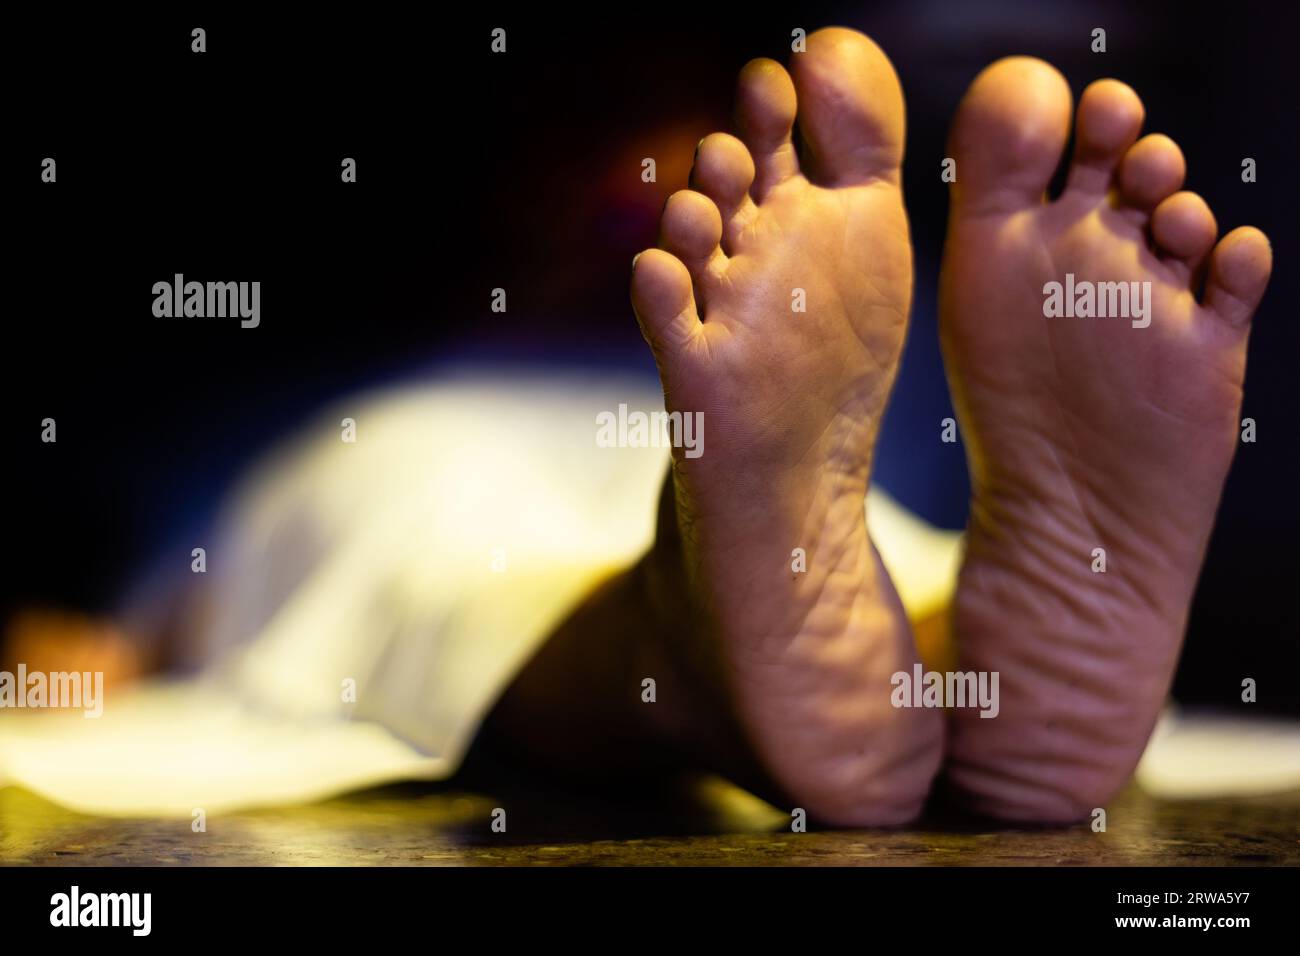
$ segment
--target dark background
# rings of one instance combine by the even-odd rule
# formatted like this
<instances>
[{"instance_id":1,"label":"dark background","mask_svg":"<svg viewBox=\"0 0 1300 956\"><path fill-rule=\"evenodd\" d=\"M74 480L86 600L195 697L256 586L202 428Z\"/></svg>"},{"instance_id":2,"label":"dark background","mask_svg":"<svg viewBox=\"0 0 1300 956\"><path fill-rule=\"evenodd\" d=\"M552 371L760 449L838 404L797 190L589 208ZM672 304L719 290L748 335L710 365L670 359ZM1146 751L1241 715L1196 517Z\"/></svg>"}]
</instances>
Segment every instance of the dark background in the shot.
<instances>
[{"instance_id":1,"label":"dark background","mask_svg":"<svg viewBox=\"0 0 1300 956\"><path fill-rule=\"evenodd\" d=\"M1111 75L1134 85L1148 106L1147 130L1171 134L1189 157L1188 187L1206 196L1224 231L1246 222L1263 228L1273 241L1277 272L1254 326L1244 414L1258 420L1258 443L1240 447L1195 605L1177 696L1232 705L1244 675L1262 682L1260 707L1298 710L1300 522L1297 413L1296 66L1284 5L1228 4L861 2L731 6L715 15L661 5L593 7L474 5L426 14L324 8L277 21L197 10L152 17L57 15L8 22L5 221L9 238L0 422L5 510L0 615L34 602L107 612L151 561L189 562L189 530L208 520L224 488L249 460L339 392L451 364L509 361L653 368L626 304L630 257L652 242L664 198L684 184L695 142L729 123L735 72L751 56L787 57L791 30L838 23L866 30L895 61L908 99L909 140L905 179L918 265L913 327L878 457L877 480L912 509L949 528L963 525L967 492L963 449L937 441L939 419L952 414L936 345L935 294L947 199L939 171L949 119L965 87L982 66L1007 53L1037 54L1061 68L1077 95L1090 80ZM237 320L154 319L151 286L179 271L192 279L262 281L262 327L242 330ZM58 184L39 182L42 157L57 159ZM489 32L507 28L508 54L490 53ZM358 160L358 183L339 182L342 157ZM58 444L40 443L40 420L58 420ZM1242 157L1258 160L1258 183L1240 182ZM1090 31L1107 29L1108 53L1090 53ZM508 289L509 311L490 312L492 288ZM192 27L207 29L207 53L190 53ZM655 156L659 181L642 184L640 161Z\"/></svg>"}]
</instances>

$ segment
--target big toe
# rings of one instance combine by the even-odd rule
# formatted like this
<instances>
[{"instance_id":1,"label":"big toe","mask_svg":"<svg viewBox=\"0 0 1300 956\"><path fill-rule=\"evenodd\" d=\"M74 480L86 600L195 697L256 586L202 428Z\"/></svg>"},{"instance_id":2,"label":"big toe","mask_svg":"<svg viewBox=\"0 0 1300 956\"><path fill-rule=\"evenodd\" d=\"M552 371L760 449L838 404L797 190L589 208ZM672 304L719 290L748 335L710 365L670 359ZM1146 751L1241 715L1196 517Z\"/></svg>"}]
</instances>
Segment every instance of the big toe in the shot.
<instances>
[{"instance_id":1,"label":"big toe","mask_svg":"<svg viewBox=\"0 0 1300 956\"><path fill-rule=\"evenodd\" d=\"M818 30L807 38L806 51L792 55L791 69L798 96L798 117L809 175L825 185L850 185L882 177L897 182L905 142L905 111L900 83L890 60L872 40L855 30L835 27Z\"/></svg>"},{"instance_id":2,"label":"big toe","mask_svg":"<svg viewBox=\"0 0 1300 956\"><path fill-rule=\"evenodd\" d=\"M950 138L950 156L956 160L953 203L968 212L1011 212L1041 203L1068 140L1072 99L1066 79L1045 61L1028 57L1008 57L993 63L977 76L958 107Z\"/></svg>"}]
</instances>

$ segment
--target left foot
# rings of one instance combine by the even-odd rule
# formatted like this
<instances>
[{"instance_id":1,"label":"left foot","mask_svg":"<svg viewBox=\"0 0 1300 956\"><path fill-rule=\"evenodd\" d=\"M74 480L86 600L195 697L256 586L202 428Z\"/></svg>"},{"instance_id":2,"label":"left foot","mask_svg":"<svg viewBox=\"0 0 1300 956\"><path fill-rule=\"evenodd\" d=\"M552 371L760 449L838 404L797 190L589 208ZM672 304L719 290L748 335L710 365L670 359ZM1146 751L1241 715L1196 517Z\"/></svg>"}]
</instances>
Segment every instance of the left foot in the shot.
<instances>
[{"instance_id":1,"label":"left foot","mask_svg":"<svg viewBox=\"0 0 1300 956\"><path fill-rule=\"evenodd\" d=\"M941 282L941 335L954 397L969 451L973 487L966 556L955 599L953 624L963 670L1000 672L1000 715L986 720L975 710L954 711L948 755L948 779L979 812L1011 819L1047 822L1080 820L1115 794L1136 767L1172 680L1189 606L1238 434L1248 331L1272 266L1268 241L1258 230L1242 227L1215 244L1217 225L1204 200L1181 189L1185 165L1177 145L1160 134L1137 140L1144 109L1133 89L1109 79L1087 88L1077 110L1077 149L1064 193L1051 203L1043 196L1066 144L1072 112L1065 78L1044 62L1018 56L995 63L976 78L954 121L951 153L958 163ZM1044 284L1067 282L1068 273L1078 282L1149 282L1149 327L1135 327L1129 318L1047 317ZM1105 573L1093 573L1097 548L1105 551Z\"/></svg>"}]
</instances>

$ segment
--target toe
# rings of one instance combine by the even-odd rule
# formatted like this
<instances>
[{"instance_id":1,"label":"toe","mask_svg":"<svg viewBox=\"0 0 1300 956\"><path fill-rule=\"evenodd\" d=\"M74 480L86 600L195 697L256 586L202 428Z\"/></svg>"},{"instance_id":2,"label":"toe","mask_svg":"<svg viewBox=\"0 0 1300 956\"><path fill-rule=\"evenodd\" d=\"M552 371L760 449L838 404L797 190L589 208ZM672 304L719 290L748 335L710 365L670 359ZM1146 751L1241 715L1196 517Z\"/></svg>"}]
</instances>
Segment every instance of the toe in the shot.
<instances>
[{"instance_id":1,"label":"toe","mask_svg":"<svg viewBox=\"0 0 1300 956\"><path fill-rule=\"evenodd\" d=\"M1069 131L1071 95L1064 77L1049 64L1030 57L1009 57L996 62L977 75L958 108L950 138L949 155L956 160L956 179L953 186L953 205L967 214L1008 213L1041 203L1064 150Z\"/></svg>"},{"instance_id":2,"label":"toe","mask_svg":"<svg viewBox=\"0 0 1300 956\"><path fill-rule=\"evenodd\" d=\"M714 133L704 138L698 147L691 177L692 185L715 203L722 218L725 241L730 242L752 215L756 208L748 193L755 176L755 164L748 150L739 139L724 133Z\"/></svg>"},{"instance_id":3,"label":"toe","mask_svg":"<svg viewBox=\"0 0 1300 956\"><path fill-rule=\"evenodd\" d=\"M1076 147L1065 191L1079 194L1104 195L1109 191L1121 159L1136 140L1144 119L1144 106L1132 88L1116 80L1105 79L1089 84L1080 98L1076 121Z\"/></svg>"},{"instance_id":4,"label":"toe","mask_svg":"<svg viewBox=\"0 0 1300 956\"><path fill-rule=\"evenodd\" d=\"M1243 327L1248 324L1264 293L1272 269L1272 255L1270 243L1264 233L1253 227L1239 227L1224 237L1215 248L1211 256L1203 304L1231 325Z\"/></svg>"},{"instance_id":5,"label":"toe","mask_svg":"<svg viewBox=\"0 0 1300 956\"><path fill-rule=\"evenodd\" d=\"M660 231L660 246L683 262L697 282L709 268L714 258L722 256L719 244L722 232L722 222L718 208L706 195L689 190L681 190L670 195L663 213Z\"/></svg>"},{"instance_id":6,"label":"toe","mask_svg":"<svg viewBox=\"0 0 1300 956\"><path fill-rule=\"evenodd\" d=\"M737 118L742 137L752 156L756 170L754 197L760 202L771 189L798 173L798 162L791 136L797 105L795 89L791 78L780 64L770 59L762 58L750 61L742 70L739 76Z\"/></svg>"},{"instance_id":7,"label":"toe","mask_svg":"<svg viewBox=\"0 0 1300 956\"><path fill-rule=\"evenodd\" d=\"M1186 174L1186 164L1181 150L1173 140L1162 134L1150 134L1137 141L1125 154L1120 164L1119 183L1124 201L1131 206L1148 211L1181 188Z\"/></svg>"},{"instance_id":8,"label":"toe","mask_svg":"<svg viewBox=\"0 0 1300 956\"><path fill-rule=\"evenodd\" d=\"M798 101L799 126L805 147L803 156L809 175L824 185L836 186L857 184L881 178L897 183L905 139L904 105L900 83L891 62L874 42L857 31L843 28L826 28L809 35L805 52L793 54L791 65Z\"/></svg>"},{"instance_id":9,"label":"toe","mask_svg":"<svg viewBox=\"0 0 1300 956\"><path fill-rule=\"evenodd\" d=\"M1184 264L1189 270L1194 270L1213 245L1217 232L1216 220L1205 201L1195 193L1183 191L1168 197L1156 206L1151 219L1152 236L1164 257Z\"/></svg>"},{"instance_id":10,"label":"toe","mask_svg":"<svg viewBox=\"0 0 1300 956\"><path fill-rule=\"evenodd\" d=\"M665 353L676 353L696 337L702 328L694 300L691 277L685 265L671 254L658 249L648 249L634 258L631 285L632 304L644 337L658 357Z\"/></svg>"}]
</instances>

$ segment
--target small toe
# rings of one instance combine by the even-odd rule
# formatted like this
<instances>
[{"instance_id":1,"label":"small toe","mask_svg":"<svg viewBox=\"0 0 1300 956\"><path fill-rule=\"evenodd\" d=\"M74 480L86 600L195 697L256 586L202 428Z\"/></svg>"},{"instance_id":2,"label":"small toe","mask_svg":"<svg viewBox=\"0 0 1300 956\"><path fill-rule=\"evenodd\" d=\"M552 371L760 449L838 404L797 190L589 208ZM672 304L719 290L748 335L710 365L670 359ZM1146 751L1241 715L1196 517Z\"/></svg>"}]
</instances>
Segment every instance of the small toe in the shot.
<instances>
[{"instance_id":1,"label":"small toe","mask_svg":"<svg viewBox=\"0 0 1300 956\"><path fill-rule=\"evenodd\" d=\"M1271 246L1265 234L1254 227L1244 226L1233 230L1220 241L1211 254L1203 304L1226 322L1236 327L1245 327L1250 321L1263 296L1272 268L1272 255Z\"/></svg>"},{"instance_id":2,"label":"small toe","mask_svg":"<svg viewBox=\"0 0 1300 956\"><path fill-rule=\"evenodd\" d=\"M952 196L954 207L968 215L1014 212L1042 203L1047 188L1064 151L1069 132L1071 96L1067 82L1055 67L1031 57L1008 57L993 63L978 75L958 106L949 142L949 155L957 161Z\"/></svg>"},{"instance_id":3,"label":"small toe","mask_svg":"<svg viewBox=\"0 0 1300 956\"><path fill-rule=\"evenodd\" d=\"M698 335L702 327L695 304L690 273L682 262L664 250L650 249L638 255L633 261L631 296L633 307L644 337L657 357L666 352L674 353L683 348Z\"/></svg>"},{"instance_id":4,"label":"small toe","mask_svg":"<svg viewBox=\"0 0 1300 956\"><path fill-rule=\"evenodd\" d=\"M669 197L662 216L660 231L660 246L682 261L695 279L699 280L715 256L721 256L719 245L722 233L722 220L717 206L704 194L690 190L680 190Z\"/></svg>"},{"instance_id":5,"label":"small toe","mask_svg":"<svg viewBox=\"0 0 1300 956\"><path fill-rule=\"evenodd\" d=\"M752 214L755 207L749 193L755 174L755 164L748 150L740 140L726 133L714 133L704 138L698 147L690 183L715 203L722 218L724 240L730 242Z\"/></svg>"},{"instance_id":6,"label":"small toe","mask_svg":"<svg viewBox=\"0 0 1300 956\"><path fill-rule=\"evenodd\" d=\"M1186 173L1186 164L1181 150L1173 140L1162 134L1150 134L1137 141L1125 154L1120 164L1119 183L1123 199L1128 205L1148 211L1182 188Z\"/></svg>"},{"instance_id":7,"label":"small toe","mask_svg":"<svg viewBox=\"0 0 1300 956\"><path fill-rule=\"evenodd\" d=\"M799 166L791 135L797 109L797 99L794 84L786 70L773 59L760 58L750 61L741 71L738 84L737 105L738 126L755 164L754 198L759 201L775 186L798 174Z\"/></svg>"},{"instance_id":8,"label":"small toe","mask_svg":"<svg viewBox=\"0 0 1300 956\"><path fill-rule=\"evenodd\" d=\"M818 30L807 38L806 51L792 55L791 64L798 101L798 122L805 149L802 156L809 175L822 185L835 186L859 184L876 179L898 182L905 140L905 112L901 86L890 60L874 42L856 30L834 27Z\"/></svg>"},{"instance_id":9,"label":"small toe","mask_svg":"<svg viewBox=\"0 0 1300 956\"><path fill-rule=\"evenodd\" d=\"M1090 84L1081 95L1076 118L1076 147L1066 186L1067 192L1103 195L1110 190L1116 170L1124 155L1136 140L1144 120L1144 107L1136 92L1126 84L1112 79L1103 79Z\"/></svg>"},{"instance_id":10,"label":"small toe","mask_svg":"<svg viewBox=\"0 0 1300 956\"><path fill-rule=\"evenodd\" d=\"M1151 219L1152 236L1164 257L1182 262L1189 269L1195 269L1213 245L1217 232L1216 220L1205 201L1195 193L1183 191L1168 197L1156 206Z\"/></svg>"}]
</instances>

